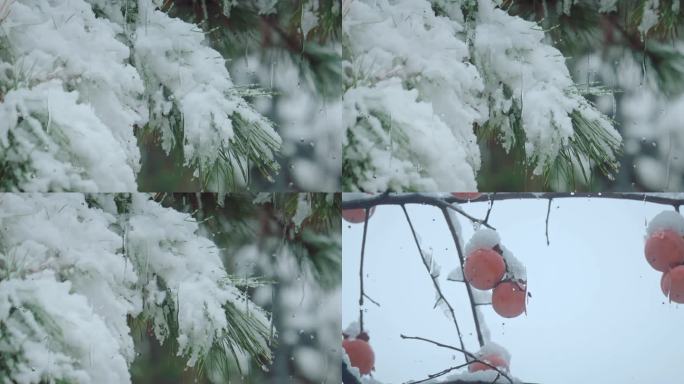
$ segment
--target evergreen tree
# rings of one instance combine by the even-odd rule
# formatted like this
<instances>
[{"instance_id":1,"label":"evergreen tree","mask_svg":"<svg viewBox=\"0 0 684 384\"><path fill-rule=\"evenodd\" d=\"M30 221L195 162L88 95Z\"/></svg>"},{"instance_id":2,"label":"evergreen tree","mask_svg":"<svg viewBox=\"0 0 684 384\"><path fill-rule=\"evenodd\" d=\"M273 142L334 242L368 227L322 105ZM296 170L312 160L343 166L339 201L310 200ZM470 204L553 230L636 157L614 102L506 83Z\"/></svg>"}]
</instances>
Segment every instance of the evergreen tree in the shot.
<instances>
[{"instance_id":1,"label":"evergreen tree","mask_svg":"<svg viewBox=\"0 0 684 384\"><path fill-rule=\"evenodd\" d=\"M682 145L675 109L658 111L658 106L680 92L680 47L675 33L681 18L677 1L513 1L479 0L367 1L345 1L343 8L344 123L345 127L343 175L344 190L379 191L471 190L574 189L676 189L681 183L681 156L675 155ZM636 181L632 165L640 177Z\"/></svg>"},{"instance_id":2,"label":"evergreen tree","mask_svg":"<svg viewBox=\"0 0 684 384\"><path fill-rule=\"evenodd\" d=\"M316 311L310 305L330 302L328 296L339 287L339 197L311 194L243 196L191 195L157 195L157 202L147 195L9 194L1 195L0 282L0 382L66 382L129 383L132 379L155 381L166 375L156 370L171 365L171 375L187 375L201 381L223 382L241 377L250 380L280 379L291 375L316 376L303 368L312 357L298 354L302 348L321 351L313 357L324 361L339 327L338 311L320 317L316 323L298 327L308 344L292 337L296 325L285 319L299 315L305 323ZM297 308L286 298L305 284L311 295L306 308ZM271 290L285 292L266 299L263 295ZM152 367L144 368L148 359L158 359ZM192 213L184 212L184 208L193 208ZM276 368L285 361L284 370ZM293 360L298 366L288 367Z\"/></svg>"},{"instance_id":3,"label":"evergreen tree","mask_svg":"<svg viewBox=\"0 0 684 384\"><path fill-rule=\"evenodd\" d=\"M328 93L338 74L339 60L335 60L334 41L339 25L339 8L327 7L327 2L309 2L278 6L273 2L202 1L198 2L145 0L131 1L72 0L65 2L17 0L2 0L0 30L0 187L8 191L55 191L114 192L144 190L202 190L227 191L254 185L269 188L277 177L280 189L296 178L279 171L301 156L309 160L302 166L316 169L316 155L293 146L291 133L284 143L281 129L252 105L256 97L281 92L291 98L300 92L309 95L297 121L305 121L316 107L313 95ZM309 79L310 88L305 92L289 85L275 91L255 84L235 84L228 71L231 59L239 59L251 49L271 48L276 53L287 49L296 75ZM321 132L320 126L306 144L324 141L331 131ZM276 122L287 126L291 122L271 112ZM312 182L295 185L310 188ZM271 29L260 34L267 24ZM323 149L334 137L321 145Z\"/></svg>"}]
</instances>

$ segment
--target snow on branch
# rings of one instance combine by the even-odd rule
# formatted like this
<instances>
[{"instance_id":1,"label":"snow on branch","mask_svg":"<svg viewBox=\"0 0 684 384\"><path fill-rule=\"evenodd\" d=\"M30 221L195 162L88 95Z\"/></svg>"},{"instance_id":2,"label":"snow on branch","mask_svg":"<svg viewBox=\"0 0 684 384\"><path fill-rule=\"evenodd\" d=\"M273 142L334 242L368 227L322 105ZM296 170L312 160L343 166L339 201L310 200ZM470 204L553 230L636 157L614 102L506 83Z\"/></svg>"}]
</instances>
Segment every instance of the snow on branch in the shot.
<instances>
[{"instance_id":1,"label":"snow on branch","mask_svg":"<svg viewBox=\"0 0 684 384\"><path fill-rule=\"evenodd\" d=\"M273 160L273 154L279 147L281 141L268 120L256 112L241 96L232 82L222 56L204 43L204 34L197 26L169 16L164 12L154 9L154 4L148 0L140 0L139 5L140 18L137 23L133 45L135 61L146 78L152 125L161 129L163 149L169 152L174 146L182 146L185 164L196 168L196 175L205 181L218 175L208 173L217 168L227 171L228 178L238 176L237 184L244 184L249 170L247 166L251 161L268 175L277 169L277 165ZM224 181L224 174L218 173L219 181Z\"/></svg>"},{"instance_id":2,"label":"snow on branch","mask_svg":"<svg viewBox=\"0 0 684 384\"><path fill-rule=\"evenodd\" d=\"M344 15L343 30L346 40L344 60L345 76L344 114L346 133L344 145L344 186L346 190L380 191L449 190L477 190L476 177L482 163L477 140L494 136L508 152L524 153L523 166L529 167L535 175L568 180L579 170L588 180L594 168L612 178L618 167L616 157L621 152L622 140L611 120L600 112L582 94L600 92L590 85L580 86L573 82L561 52L545 42L545 32L536 24L508 14L494 0L426 1L379 1L359 0L348 3Z\"/></svg>"},{"instance_id":3,"label":"snow on branch","mask_svg":"<svg viewBox=\"0 0 684 384\"><path fill-rule=\"evenodd\" d=\"M142 129L158 131L163 149L168 153L176 147L182 152L183 165L192 167L204 187L217 184L232 187L247 183L250 169L256 168L268 178L279 169L273 154L279 150L281 141L270 122L249 105L243 97L249 92L233 85L223 57L204 42L204 32L196 25L173 18L155 8L160 3L149 0L131 1L73 0L57 2L17 0L0 4L0 49L0 185L4 190L106 192L137 191L136 177L141 168L141 155L136 136Z\"/></svg>"},{"instance_id":4,"label":"snow on branch","mask_svg":"<svg viewBox=\"0 0 684 384\"><path fill-rule=\"evenodd\" d=\"M226 273L215 244L198 233L198 223L192 216L162 206L145 195L103 195L85 196L81 194L6 194L0 197L0 354L0 375L14 382L62 381L85 383L130 383L129 366L136 357L128 318L148 320L160 344L172 337L178 354L186 359L188 367L204 363L208 355L236 362L244 372L252 360L262 365L270 362L270 321L267 314L243 293Z\"/></svg>"}]
</instances>

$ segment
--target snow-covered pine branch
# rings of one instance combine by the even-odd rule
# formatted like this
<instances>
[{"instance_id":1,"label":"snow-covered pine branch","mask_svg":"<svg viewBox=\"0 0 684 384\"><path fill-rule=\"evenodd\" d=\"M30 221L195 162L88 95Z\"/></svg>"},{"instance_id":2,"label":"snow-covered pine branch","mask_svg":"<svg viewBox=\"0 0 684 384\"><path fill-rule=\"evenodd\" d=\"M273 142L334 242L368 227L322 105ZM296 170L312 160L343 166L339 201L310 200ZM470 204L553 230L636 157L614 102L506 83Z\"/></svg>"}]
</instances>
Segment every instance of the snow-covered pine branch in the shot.
<instances>
[{"instance_id":1,"label":"snow-covered pine branch","mask_svg":"<svg viewBox=\"0 0 684 384\"><path fill-rule=\"evenodd\" d=\"M621 138L608 119L580 94L593 89L576 85L570 76L561 53L544 41L544 33L536 24L510 15L498 8L494 0L427 1L358 1L349 1L345 6L343 29L345 36L344 154L343 183L346 190L382 191L387 190L477 190L476 176L481 166L478 138L494 135L506 150L523 152L525 164L534 174L551 178L581 172L586 176L595 167L610 177L617 168L616 158L621 146Z\"/></svg>"},{"instance_id":2,"label":"snow-covered pine branch","mask_svg":"<svg viewBox=\"0 0 684 384\"><path fill-rule=\"evenodd\" d=\"M183 164L192 168L204 187L210 185L225 189L246 183L248 170L254 166L267 175L273 174L278 167L273 158L280 145L280 139L269 121L254 110L243 98L238 88L233 85L221 54L204 44L204 34L197 26L171 17L157 9L161 2L149 0L111 2L100 0L41 1L17 0L10 5L7 15L0 25L0 184L4 190L40 191L137 191L136 175L140 170L141 155L135 133L143 128L156 131L166 152L176 149L182 154Z\"/></svg>"},{"instance_id":3,"label":"snow-covered pine branch","mask_svg":"<svg viewBox=\"0 0 684 384\"><path fill-rule=\"evenodd\" d=\"M216 244L198 234L198 223L189 215L162 206L143 195L124 196L68 194L4 194L0 200L0 348L0 382L5 383L71 382L88 383L130 383L129 366L136 357L128 318L149 321L154 335L160 343L171 341L188 366L206 363L207 356L220 356L221 361L233 361L245 370L249 361L265 364L270 361L270 321L267 314L240 291L225 271Z\"/></svg>"}]
</instances>

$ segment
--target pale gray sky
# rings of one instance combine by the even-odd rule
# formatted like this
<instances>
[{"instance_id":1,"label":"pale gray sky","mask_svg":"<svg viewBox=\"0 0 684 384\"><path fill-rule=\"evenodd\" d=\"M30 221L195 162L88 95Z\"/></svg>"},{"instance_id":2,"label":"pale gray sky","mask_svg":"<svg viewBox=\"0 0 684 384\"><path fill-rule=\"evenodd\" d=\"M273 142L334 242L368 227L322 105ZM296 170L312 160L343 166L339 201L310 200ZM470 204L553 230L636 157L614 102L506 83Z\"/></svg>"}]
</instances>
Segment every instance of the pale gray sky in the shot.
<instances>
[{"instance_id":1,"label":"pale gray sky","mask_svg":"<svg viewBox=\"0 0 684 384\"><path fill-rule=\"evenodd\" d=\"M482 309L493 340L511 352L511 374L527 382L550 384L605 383L635 384L640 383L679 384L684 376L684 305L669 303L660 290L660 273L648 266L643 253L646 220L671 207L641 202L603 199L567 198L553 201L549 226L550 246L546 246L545 229L547 200L513 200L496 202L489 221L501 235L503 244L528 268L528 289L532 296L528 303L527 314L514 319L502 319L489 306ZM382 305L381 308L367 302L364 318L376 356L375 378L385 383L397 383L424 378L428 375L463 362L463 356L424 342L399 339L399 333L433 339L447 344L459 345L453 323L438 309L433 309L435 295L400 206L379 206L369 222L365 267L365 292ZM407 208L425 248L432 247L437 261L442 266L441 285L456 311L468 348L474 352L478 348L464 284L446 281L448 273L458 266L458 258L441 211L434 207L412 205ZM343 327L358 319L359 261L363 224L347 224L343 224ZM487 202L461 205L465 210L477 217L485 216ZM461 217L464 241L471 237L474 230L469 221Z\"/></svg>"}]
</instances>

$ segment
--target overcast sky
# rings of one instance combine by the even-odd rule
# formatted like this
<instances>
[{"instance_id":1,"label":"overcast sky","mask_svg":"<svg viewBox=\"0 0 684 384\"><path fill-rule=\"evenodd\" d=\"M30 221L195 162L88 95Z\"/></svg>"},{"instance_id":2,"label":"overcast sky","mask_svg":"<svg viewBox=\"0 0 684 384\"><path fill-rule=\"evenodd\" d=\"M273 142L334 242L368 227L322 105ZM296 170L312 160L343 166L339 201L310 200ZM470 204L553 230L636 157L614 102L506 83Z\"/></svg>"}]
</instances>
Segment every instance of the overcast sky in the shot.
<instances>
[{"instance_id":1,"label":"overcast sky","mask_svg":"<svg viewBox=\"0 0 684 384\"><path fill-rule=\"evenodd\" d=\"M549 384L606 383L640 383L678 384L684 381L684 305L669 303L660 290L660 273L652 269L645 260L643 250L646 222L659 213L672 207L640 202L604 199L566 198L553 201L549 226L550 247L546 245L545 230L547 200L522 200L496 201L489 223L499 231L503 244L527 267L529 299L526 314L514 319L500 318L490 306L482 308L493 340L511 352L511 374L526 382ZM375 378L385 383L397 383L426 378L428 374L462 363L463 356L427 343L400 339L399 334L425 337L453 345L459 345L453 323L438 309L433 309L435 294L400 206L379 206L369 222L365 268L365 292L381 304L381 308L367 302L364 320L376 355ZM478 346L464 284L446 281L448 273L459 265L457 255L441 211L433 207L412 205L408 210L425 248L433 248L435 258L442 267L441 284L456 313L469 349L476 352ZM359 261L363 225L344 223L343 230L343 327L358 319ZM465 211L479 217L485 216L487 202L463 204ZM472 236L474 229L470 222L461 217L464 241Z\"/></svg>"}]
</instances>

